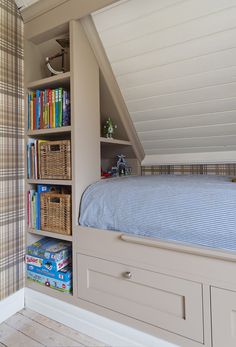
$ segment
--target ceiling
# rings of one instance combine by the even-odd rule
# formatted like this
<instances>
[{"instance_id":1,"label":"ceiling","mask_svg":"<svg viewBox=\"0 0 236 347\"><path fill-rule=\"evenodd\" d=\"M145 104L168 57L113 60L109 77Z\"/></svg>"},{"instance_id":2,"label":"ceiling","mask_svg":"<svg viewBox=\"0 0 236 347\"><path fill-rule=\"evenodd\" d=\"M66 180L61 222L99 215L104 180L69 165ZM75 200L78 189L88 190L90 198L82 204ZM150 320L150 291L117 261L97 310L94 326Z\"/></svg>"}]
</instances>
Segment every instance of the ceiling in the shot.
<instances>
[{"instance_id":1,"label":"ceiling","mask_svg":"<svg viewBox=\"0 0 236 347\"><path fill-rule=\"evenodd\" d=\"M24 9L29 6L36 2L40 1L38 0L15 0L16 3L18 8L22 9L20 10Z\"/></svg>"},{"instance_id":2,"label":"ceiling","mask_svg":"<svg viewBox=\"0 0 236 347\"><path fill-rule=\"evenodd\" d=\"M236 151L236 0L124 0L93 14L93 19L128 109L144 149L146 156L151 156L157 159L164 155L174 154L231 151Z\"/></svg>"}]
</instances>

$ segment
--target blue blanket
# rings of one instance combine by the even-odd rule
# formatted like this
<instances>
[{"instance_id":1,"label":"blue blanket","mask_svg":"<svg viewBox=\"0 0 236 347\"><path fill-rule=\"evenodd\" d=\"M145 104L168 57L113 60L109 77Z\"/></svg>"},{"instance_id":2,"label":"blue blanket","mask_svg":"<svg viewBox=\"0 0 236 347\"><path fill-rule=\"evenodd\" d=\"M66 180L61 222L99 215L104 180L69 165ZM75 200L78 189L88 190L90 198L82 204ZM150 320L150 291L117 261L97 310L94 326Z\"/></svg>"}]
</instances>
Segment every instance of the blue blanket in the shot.
<instances>
[{"instance_id":1,"label":"blue blanket","mask_svg":"<svg viewBox=\"0 0 236 347\"><path fill-rule=\"evenodd\" d=\"M160 176L126 177L122 178L102 180L88 187L82 198L79 222L82 226L86 226L157 238L164 240L171 240L183 243L200 245L213 248L236 251L236 183L232 183L228 177L210 176L185 176L163 175Z\"/></svg>"}]
</instances>

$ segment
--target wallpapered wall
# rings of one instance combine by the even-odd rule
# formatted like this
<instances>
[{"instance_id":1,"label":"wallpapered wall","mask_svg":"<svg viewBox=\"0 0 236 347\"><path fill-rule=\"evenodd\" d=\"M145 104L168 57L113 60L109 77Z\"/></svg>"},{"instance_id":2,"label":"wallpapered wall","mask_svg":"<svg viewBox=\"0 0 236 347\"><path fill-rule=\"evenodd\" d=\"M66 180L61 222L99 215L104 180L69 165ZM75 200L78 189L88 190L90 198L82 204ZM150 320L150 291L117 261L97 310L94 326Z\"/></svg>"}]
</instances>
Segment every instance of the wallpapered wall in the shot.
<instances>
[{"instance_id":1,"label":"wallpapered wall","mask_svg":"<svg viewBox=\"0 0 236 347\"><path fill-rule=\"evenodd\" d=\"M17 10L14 0L1 0L0 3L0 300L10 295L22 287L24 278L23 273L24 235L24 187L23 180L24 170L23 147L23 100L24 95L23 90L23 24L20 16Z\"/></svg>"},{"instance_id":2,"label":"wallpapered wall","mask_svg":"<svg viewBox=\"0 0 236 347\"><path fill-rule=\"evenodd\" d=\"M193 165L166 165L144 166L142 168L142 175L158 175L168 174L191 175L213 175L232 176L236 177L236 164L197 164Z\"/></svg>"}]
</instances>

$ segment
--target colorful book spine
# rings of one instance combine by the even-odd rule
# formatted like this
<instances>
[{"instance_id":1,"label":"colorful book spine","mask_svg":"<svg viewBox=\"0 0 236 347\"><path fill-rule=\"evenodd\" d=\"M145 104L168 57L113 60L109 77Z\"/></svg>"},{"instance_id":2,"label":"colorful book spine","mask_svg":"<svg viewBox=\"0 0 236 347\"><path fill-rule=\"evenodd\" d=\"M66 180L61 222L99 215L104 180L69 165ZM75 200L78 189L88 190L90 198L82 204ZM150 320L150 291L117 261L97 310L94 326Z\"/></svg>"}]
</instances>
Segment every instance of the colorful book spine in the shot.
<instances>
[{"instance_id":1,"label":"colorful book spine","mask_svg":"<svg viewBox=\"0 0 236 347\"><path fill-rule=\"evenodd\" d=\"M52 90L52 127L55 128L56 126L55 117L56 119L55 113L56 115L55 104L55 90Z\"/></svg>"},{"instance_id":2,"label":"colorful book spine","mask_svg":"<svg viewBox=\"0 0 236 347\"><path fill-rule=\"evenodd\" d=\"M65 90L63 90L63 109L62 122L62 126L69 126L70 124L70 98L69 91Z\"/></svg>"},{"instance_id":3,"label":"colorful book spine","mask_svg":"<svg viewBox=\"0 0 236 347\"><path fill-rule=\"evenodd\" d=\"M41 95L40 90L36 90L36 129L40 129L40 125L41 109Z\"/></svg>"},{"instance_id":4,"label":"colorful book spine","mask_svg":"<svg viewBox=\"0 0 236 347\"><path fill-rule=\"evenodd\" d=\"M29 92L28 97L28 128L32 130L35 129L40 129L53 128L70 125L70 102L69 91L64 90L64 89L60 87L56 89L52 89L38 90Z\"/></svg>"},{"instance_id":5,"label":"colorful book spine","mask_svg":"<svg viewBox=\"0 0 236 347\"><path fill-rule=\"evenodd\" d=\"M60 88L58 90L58 126L61 127L62 125L62 116L63 100L63 90L64 89Z\"/></svg>"},{"instance_id":6,"label":"colorful book spine","mask_svg":"<svg viewBox=\"0 0 236 347\"><path fill-rule=\"evenodd\" d=\"M59 127L59 89L56 89L55 92L55 126L56 128Z\"/></svg>"}]
</instances>

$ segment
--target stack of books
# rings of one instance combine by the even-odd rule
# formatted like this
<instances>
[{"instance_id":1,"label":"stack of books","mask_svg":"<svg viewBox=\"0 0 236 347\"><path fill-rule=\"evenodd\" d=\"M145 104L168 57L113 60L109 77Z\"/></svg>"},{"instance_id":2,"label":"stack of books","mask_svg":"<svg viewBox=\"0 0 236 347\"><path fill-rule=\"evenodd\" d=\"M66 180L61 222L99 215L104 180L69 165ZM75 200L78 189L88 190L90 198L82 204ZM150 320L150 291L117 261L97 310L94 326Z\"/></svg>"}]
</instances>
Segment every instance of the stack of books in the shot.
<instances>
[{"instance_id":1,"label":"stack of books","mask_svg":"<svg viewBox=\"0 0 236 347\"><path fill-rule=\"evenodd\" d=\"M69 91L62 88L55 89L49 89L32 91L28 93L28 129L32 130L37 129L55 128L70 125L70 98Z\"/></svg>"},{"instance_id":2,"label":"stack of books","mask_svg":"<svg viewBox=\"0 0 236 347\"><path fill-rule=\"evenodd\" d=\"M38 186L37 184L37 190L33 189L29 190L27 196L27 200L28 220L28 227L33 229L40 230L41 230L41 224L40 220L41 220L40 214L41 216L40 201L40 194L43 193L48 192L53 188L49 185L43 185L39 184Z\"/></svg>"},{"instance_id":3,"label":"stack of books","mask_svg":"<svg viewBox=\"0 0 236 347\"><path fill-rule=\"evenodd\" d=\"M39 167L40 163L39 156L39 147L40 143L45 142L45 140L40 140L30 139L28 140L27 149L27 178L30 179L38 179L39 177Z\"/></svg>"},{"instance_id":4,"label":"stack of books","mask_svg":"<svg viewBox=\"0 0 236 347\"><path fill-rule=\"evenodd\" d=\"M28 246L25 260L27 265L27 278L38 283L66 293L72 293L72 265L71 267L72 250L71 243L66 241L62 241L45 237L40 240L29 246Z\"/></svg>"}]
</instances>

